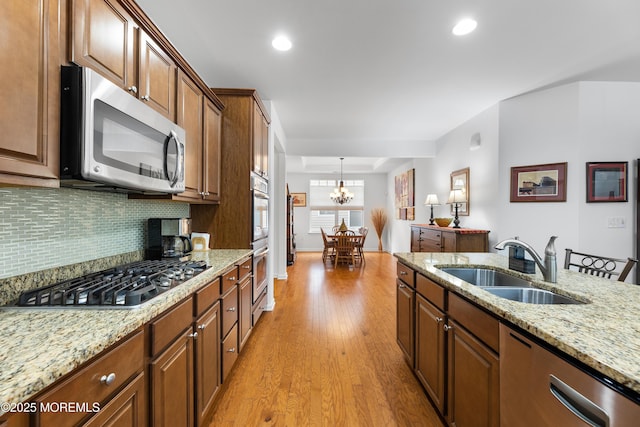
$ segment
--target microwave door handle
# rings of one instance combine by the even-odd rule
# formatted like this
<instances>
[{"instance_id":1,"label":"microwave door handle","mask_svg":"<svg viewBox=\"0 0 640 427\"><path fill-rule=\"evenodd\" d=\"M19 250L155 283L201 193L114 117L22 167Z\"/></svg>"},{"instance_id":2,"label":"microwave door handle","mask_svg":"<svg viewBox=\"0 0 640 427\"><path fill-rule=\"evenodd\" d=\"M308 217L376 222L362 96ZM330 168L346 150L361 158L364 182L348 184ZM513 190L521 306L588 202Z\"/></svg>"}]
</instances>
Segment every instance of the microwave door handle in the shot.
<instances>
[{"instance_id":1,"label":"microwave door handle","mask_svg":"<svg viewBox=\"0 0 640 427\"><path fill-rule=\"evenodd\" d=\"M183 144L178 140L177 134L173 131L171 131L167 143L165 151L165 168L171 187L174 187L178 180L182 172L184 152L183 148ZM175 149L177 158L174 172L172 178L168 174L168 154L169 152L168 147L172 141L175 145Z\"/></svg>"}]
</instances>

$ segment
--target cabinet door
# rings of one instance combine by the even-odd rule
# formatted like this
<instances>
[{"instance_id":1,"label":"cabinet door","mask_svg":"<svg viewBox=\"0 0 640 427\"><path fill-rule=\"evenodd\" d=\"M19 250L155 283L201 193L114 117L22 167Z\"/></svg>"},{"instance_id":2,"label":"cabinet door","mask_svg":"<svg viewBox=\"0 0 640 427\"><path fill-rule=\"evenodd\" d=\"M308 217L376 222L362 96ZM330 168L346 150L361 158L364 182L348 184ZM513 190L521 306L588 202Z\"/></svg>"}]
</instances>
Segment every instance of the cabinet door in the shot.
<instances>
[{"instance_id":1,"label":"cabinet door","mask_svg":"<svg viewBox=\"0 0 640 427\"><path fill-rule=\"evenodd\" d=\"M150 106L164 115L172 121L175 121L176 72L177 68L175 64L172 60L144 31L139 30L139 85L138 90L140 99Z\"/></svg>"},{"instance_id":2,"label":"cabinet door","mask_svg":"<svg viewBox=\"0 0 640 427\"><path fill-rule=\"evenodd\" d=\"M241 351L251 332L252 328L252 281L250 276L244 282L240 284L240 299L239 327L240 351Z\"/></svg>"},{"instance_id":3,"label":"cabinet door","mask_svg":"<svg viewBox=\"0 0 640 427\"><path fill-rule=\"evenodd\" d=\"M85 424L82 425L85 427L113 426L124 427L143 427L147 425L146 385L144 373L140 373L136 378L131 381L128 385L105 405L101 407L99 412Z\"/></svg>"},{"instance_id":4,"label":"cabinet door","mask_svg":"<svg viewBox=\"0 0 640 427\"><path fill-rule=\"evenodd\" d=\"M190 198L201 200L202 196L202 169L203 153L202 149L203 143L203 93L191 79L181 71L178 71L177 124L185 129L186 136L185 147L186 154L185 163L185 192L180 195L181 197Z\"/></svg>"},{"instance_id":5,"label":"cabinet door","mask_svg":"<svg viewBox=\"0 0 640 427\"><path fill-rule=\"evenodd\" d=\"M445 317L444 313L430 303L420 295L416 296L416 318L415 325L416 343L415 366L416 374L439 411L444 414L445 396L445 335L444 327Z\"/></svg>"},{"instance_id":6,"label":"cabinet door","mask_svg":"<svg viewBox=\"0 0 640 427\"><path fill-rule=\"evenodd\" d=\"M194 362L192 329L189 328L177 338L173 344L156 358L150 365L151 375L151 385L152 413L151 426L190 426L194 424Z\"/></svg>"},{"instance_id":7,"label":"cabinet door","mask_svg":"<svg viewBox=\"0 0 640 427\"><path fill-rule=\"evenodd\" d=\"M133 19L116 0L72 0L72 21L71 60L79 65L90 67L123 88L137 94L137 73L135 55L135 33L137 25Z\"/></svg>"},{"instance_id":8,"label":"cabinet door","mask_svg":"<svg viewBox=\"0 0 640 427\"><path fill-rule=\"evenodd\" d=\"M203 314L196 322L196 329L198 333L196 344L196 412L198 419L198 426L203 425L204 419L211 407L221 384L220 335L220 304L216 303Z\"/></svg>"},{"instance_id":9,"label":"cabinet door","mask_svg":"<svg viewBox=\"0 0 640 427\"><path fill-rule=\"evenodd\" d=\"M268 167L269 151L268 147L269 133L269 125L265 117L261 115L261 142L262 148L261 163L262 173L265 178L268 178Z\"/></svg>"},{"instance_id":10,"label":"cabinet door","mask_svg":"<svg viewBox=\"0 0 640 427\"><path fill-rule=\"evenodd\" d=\"M203 145L204 153L203 177L204 181L204 200L215 201L220 201L220 182L221 160L221 114L219 110L208 98L205 103L204 118L204 141Z\"/></svg>"},{"instance_id":11,"label":"cabinet door","mask_svg":"<svg viewBox=\"0 0 640 427\"><path fill-rule=\"evenodd\" d=\"M60 50L61 35L60 31L59 0L39 0L35 1L13 0L1 0L0 5L0 26L2 30L0 56L3 65L0 71L0 126L2 133L0 140L0 183L58 187L59 149Z\"/></svg>"},{"instance_id":12,"label":"cabinet door","mask_svg":"<svg viewBox=\"0 0 640 427\"><path fill-rule=\"evenodd\" d=\"M448 333L448 392L446 417L450 425L459 427L476 426L496 427L500 426L499 411L500 385L499 360L496 354L457 323L449 320L447 325Z\"/></svg>"},{"instance_id":13,"label":"cabinet door","mask_svg":"<svg viewBox=\"0 0 640 427\"><path fill-rule=\"evenodd\" d=\"M455 232L442 232L442 252L458 252L457 241L457 236Z\"/></svg>"},{"instance_id":14,"label":"cabinet door","mask_svg":"<svg viewBox=\"0 0 640 427\"><path fill-rule=\"evenodd\" d=\"M415 291L397 278L397 328L396 333L398 343L410 367L414 368L414 307Z\"/></svg>"},{"instance_id":15,"label":"cabinet door","mask_svg":"<svg viewBox=\"0 0 640 427\"><path fill-rule=\"evenodd\" d=\"M253 147L253 171L258 174L262 176L262 152L263 148L262 139L262 122L263 118L262 113L257 103L254 103L253 108L253 139L252 143Z\"/></svg>"},{"instance_id":16,"label":"cabinet door","mask_svg":"<svg viewBox=\"0 0 640 427\"><path fill-rule=\"evenodd\" d=\"M420 252L421 250L422 234L422 229L419 227L411 227L411 252Z\"/></svg>"}]
</instances>

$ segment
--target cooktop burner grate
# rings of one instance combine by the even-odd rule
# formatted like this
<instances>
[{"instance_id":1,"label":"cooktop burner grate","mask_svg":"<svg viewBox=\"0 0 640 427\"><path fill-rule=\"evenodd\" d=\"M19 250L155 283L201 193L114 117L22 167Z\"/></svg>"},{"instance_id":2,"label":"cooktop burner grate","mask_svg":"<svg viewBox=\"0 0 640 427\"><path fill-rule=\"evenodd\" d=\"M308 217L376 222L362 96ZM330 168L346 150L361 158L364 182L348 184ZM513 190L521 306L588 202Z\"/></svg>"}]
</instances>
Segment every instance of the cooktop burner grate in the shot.
<instances>
[{"instance_id":1,"label":"cooktop burner grate","mask_svg":"<svg viewBox=\"0 0 640 427\"><path fill-rule=\"evenodd\" d=\"M163 292L199 274L210 267L203 261L182 261L174 259L168 260L148 260L136 262L60 282L24 292L20 296L17 306L26 307L53 307L80 306L100 308L107 307L114 307L131 308L136 307Z\"/></svg>"}]
</instances>

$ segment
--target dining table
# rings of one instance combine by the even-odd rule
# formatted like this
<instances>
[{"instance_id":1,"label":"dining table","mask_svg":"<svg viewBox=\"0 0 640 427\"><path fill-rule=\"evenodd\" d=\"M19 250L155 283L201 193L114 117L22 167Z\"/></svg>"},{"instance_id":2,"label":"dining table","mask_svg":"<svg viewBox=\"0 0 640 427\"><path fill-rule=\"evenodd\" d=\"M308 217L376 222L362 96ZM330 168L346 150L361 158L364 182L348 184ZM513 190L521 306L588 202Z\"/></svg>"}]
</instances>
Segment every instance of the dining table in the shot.
<instances>
[{"instance_id":1,"label":"dining table","mask_svg":"<svg viewBox=\"0 0 640 427\"><path fill-rule=\"evenodd\" d=\"M364 258L362 252L357 246L361 244L363 235L358 233L348 234L338 232L334 232L331 234L327 234L327 239L335 244L335 252L334 265L337 266L340 262L344 261L352 265L362 265Z\"/></svg>"}]
</instances>

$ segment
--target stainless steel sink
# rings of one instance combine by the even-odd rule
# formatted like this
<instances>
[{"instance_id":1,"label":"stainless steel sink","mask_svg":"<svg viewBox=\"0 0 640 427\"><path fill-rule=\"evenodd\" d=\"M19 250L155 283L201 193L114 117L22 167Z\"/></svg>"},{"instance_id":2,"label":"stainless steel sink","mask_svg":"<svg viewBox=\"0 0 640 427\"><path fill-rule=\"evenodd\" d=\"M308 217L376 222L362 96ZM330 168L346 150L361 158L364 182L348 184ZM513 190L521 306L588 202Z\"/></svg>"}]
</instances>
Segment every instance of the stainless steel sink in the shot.
<instances>
[{"instance_id":1,"label":"stainless steel sink","mask_svg":"<svg viewBox=\"0 0 640 427\"><path fill-rule=\"evenodd\" d=\"M452 267L450 268L442 268L441 270L473 285L484 287L505 287L503 286L522 288L531 288L532 286L531 282L525 279L511 275L507 273L489 269L475 268Z\"/></svg>"},{"instance_id":2,"label":"stainless steel sink","mask_svg":"<svg viewBox=\"0 0 640 427\"><path fill-rule=\"evenodd\" d=\"M501 287L499 288L491 287L482 288L492 294L503 298L515 301L534 304L584 304L582 302L566 296L560 295L550 291L542 289L534 288L508 287Z\"/></svg>"}]
</instances>

